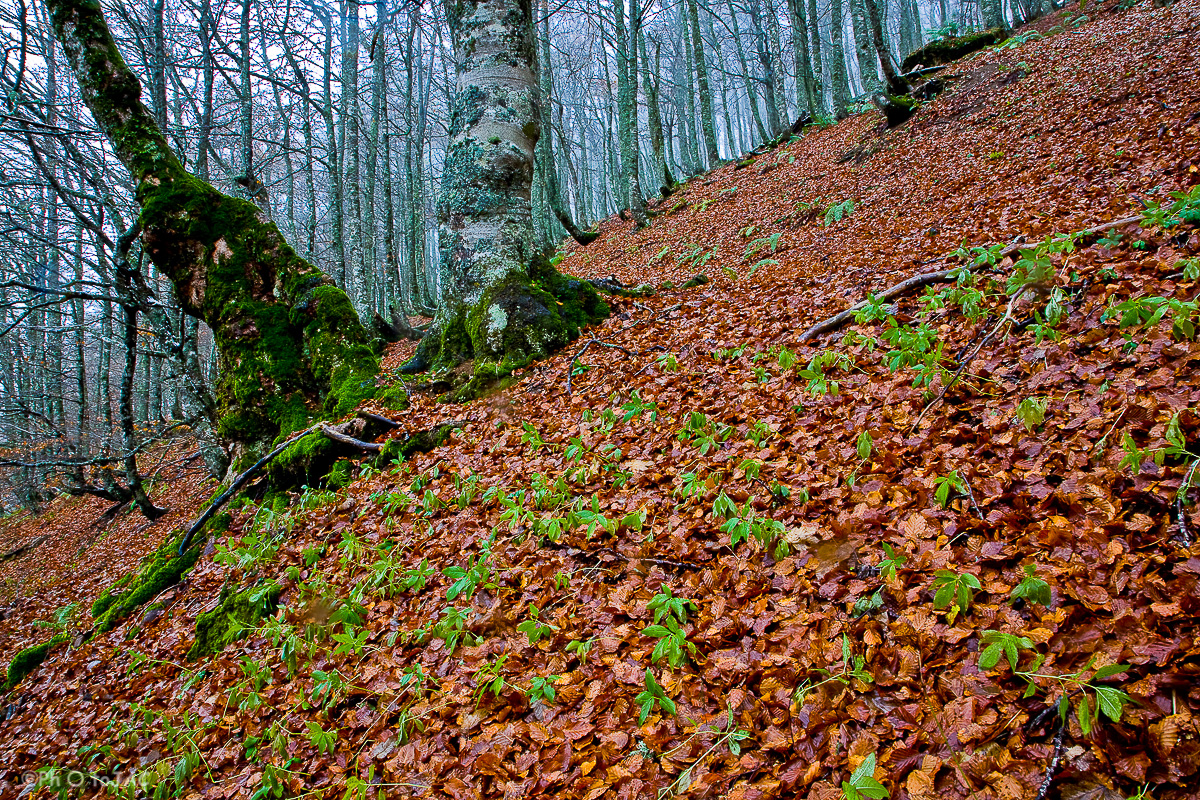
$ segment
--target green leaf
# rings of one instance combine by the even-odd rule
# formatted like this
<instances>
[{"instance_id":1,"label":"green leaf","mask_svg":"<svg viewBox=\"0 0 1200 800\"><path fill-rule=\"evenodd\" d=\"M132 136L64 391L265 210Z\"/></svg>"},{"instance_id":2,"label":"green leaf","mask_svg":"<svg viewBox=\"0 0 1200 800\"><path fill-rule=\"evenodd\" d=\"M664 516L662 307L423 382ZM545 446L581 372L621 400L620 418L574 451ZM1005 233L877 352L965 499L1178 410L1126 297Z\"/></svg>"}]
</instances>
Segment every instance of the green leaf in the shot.
<instances>
[{"instance_id":1,"label":"green leaf","mask_svg":"<svg viewBox=\"0 0 1200 800\"><path fill-rule=\"evenodd\" d=\"M1086 736L1090 736L1092 729L1092 716L1090 700L1085 693L1077 705L1077 714L1082 732Z\"/></svg>"},{"instance_id":2,"label":"green leaf","mask_svg":"<svg viewBox=\"0 0 1200 800\"><path fill-rule=\"evenodd\" d=\"M1099 706L1104 715L1114 722L1120 721L1124 707L1130 698L1125 692L1112 687L1094 686Z\"/></svg>"},{"instance_id":3,"label":"green leaf","mask_svg":"<svg viewBox=\"0 0 1200 800\"><path fill-rule=\"evenodd\" d=\"M988 671L994 668L998 663L1002 649L1001 644L997 642L986 647L979 657L979 668L985 671Z\"/></svg>"},{"instance_id":4,"label":"green leaf","mask_svg":"<svg viewBox=\"0 0 1200 800\"><path fill-rule=\"evenodd\" d=\"M858 768L853 771L850 778L850 783L857 788L864 777L873 777L876 765L876 754L870 753L860 764Z\"/></svg>"},{"instance_id":5,"label":"green leaf","mask_svg":"<svg viewBox=\"0 0 1200 800\"><path fill-rule=\"evenodd\" d=\"M1098 669L1094 675L1092 680L1102 680L1125 672L1130 668L1130 664L1112 664Z\"/></svg>"}]
</instances>

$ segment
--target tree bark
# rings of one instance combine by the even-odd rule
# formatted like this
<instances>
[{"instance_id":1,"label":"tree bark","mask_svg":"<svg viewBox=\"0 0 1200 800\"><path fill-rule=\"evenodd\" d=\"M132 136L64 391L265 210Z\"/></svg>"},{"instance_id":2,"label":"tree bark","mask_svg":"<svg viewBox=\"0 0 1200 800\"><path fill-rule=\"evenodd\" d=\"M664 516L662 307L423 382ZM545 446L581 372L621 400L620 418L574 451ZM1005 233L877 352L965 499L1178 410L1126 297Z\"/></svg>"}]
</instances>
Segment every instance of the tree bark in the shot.
<instances>
[{"instance_id":1,"label":"tree bark","mask_svg":"<svg viewBox=\"0 0 1200 800\"><path fill-rule=\"evenodd\" d=\"M607 310L587 283L561 277L534 249L530 200L535 148L540 132L540 110L537 102L536 53L531 0L446 0L445 9L453 43L457 72L443 179L437 207L439 227L441 301L434 329L422 341L405 371L449 368L469 358L475 359L473 380L465 392L565 345L583 326Z\"/></svg>"},{"instance_id":2,"label":"tree bark","mask_svg":"<svg viewBox=\"0 0 1200 800\"><path fill-rule=\"evenodd\" d=\"M712 96L705 57L703 40L700 33L699 18L696 0L687 0L687 12L690 19L690 27L700 104L701 126L705 147L707 162L710 170L721 161L716 138Z\"/></svg>"},{"instance_id":3,"label":"tree bark","mask_svg":"<svg viewBox=\"0 0 1200 800\"><path fill-rule=\"evenodd\" d=\"M646 94L650 143L655 166L655 182L659 183L659 192L665 196L672 190L675 182L667 165L664 149L664 133L659 98L660 85L656 76L662 75L659 70L661 48L655 42L654 70L652 75L644 36L639 33L639 47L641 59L643 84Z\"/></svg>"},{"instance_id":4,"label":"tree bark","mask_svg":"<svg viewBox=\"0 0 1200 800\"><path fill-rule=\"evenodd\" d=\"M540 137L537 145L540 155L540 167L544 180L544 189L548 205L555 217L571 237L582 246L588 245L600 235L596 232L584 231L576 225L563 199L554 156L552 126L548 126L545 134ZM542 4L542 27L538 39L541 55L539 66L539 81L540 103L543 119L548 119L553 100L553 73L551 61L549 22L550 12L544 0Z\"/></svg>"},{"instance_id":5,"label":"tree bark","mask_svg":"<svg viewBox=\"0 0 1200 800\"><path fill-rule=\"evenodd\" d=\"M878 60L873 48L871 34L867 21L867 14L865 6L865 0L851 0L851 13L853 22L855 49L856 57L863 86L864 93L870 95L879 90L880 84L878 66Z\"/></svg>"},{"instance_id":6,"label":"tree bark","mask_svg":"<svg viewBox=\"0 0 1200 800\"><path fill-rule=\"evenodd\" d=\"M807 29L803 0L787 0L792 30L792 42L797 81L798 106L802 106L807 109L810 119L815 120L819 109L814 90L814 77L809 48Z\"/></svg>"},{"instance_id":7,"label":"tree bark","mask_svg":"<svg viewBox=\"0 0 1200 800\"><path fill-rule=\"evenodd\" d=\"M302 427L323 401L328 412L341 413L372 392L377 360L349 301L320 271L297 256L274 225L253 204L224 195L185 171L140 98L141 86L120 55L96 0L47 0L55 32L78 79L85 103L133 178L141 214L144 250L172 283L181 308L210 325L222 364L216 388L220 435L237 445L238 455L250 455L284 432Z\"/></svg>"},{"instance_id":8,"label":"tree bark","mask_svg":"<svg viewBox=\"0 0 1200 800\"><path fill-rule=\"evenodd\" d=\"M637 71L636 34L640 24L637 0L631 2L628 30L625 21L624 7L626 0L613 0L616 43L615 48L618 92L617 99L617 121L620 156L620 170L624 196L637 228L645 228L649 223L645 202L641 191L637 128Z\"/></svg>"},{"instance_id":9,"label":"tree bark","mask_svg":"<svg viewBox=\"0 0 1200 800\"><path fill-rule=\"evenodd\" d=\"M830 81L832 85L833 112L838 119L844 114L849 103L849 91L845 56L844 33L844 6L842 0L832 0Z\"/></svg>"}]
</instances>

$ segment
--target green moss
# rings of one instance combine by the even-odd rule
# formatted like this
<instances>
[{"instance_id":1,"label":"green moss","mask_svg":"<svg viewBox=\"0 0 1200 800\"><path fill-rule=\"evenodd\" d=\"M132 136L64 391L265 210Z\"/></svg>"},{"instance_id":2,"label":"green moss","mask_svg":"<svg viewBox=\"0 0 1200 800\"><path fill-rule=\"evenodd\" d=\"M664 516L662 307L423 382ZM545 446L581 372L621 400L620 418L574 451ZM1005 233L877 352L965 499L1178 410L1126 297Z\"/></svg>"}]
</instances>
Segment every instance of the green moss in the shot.
<instances>
[{"instance_id":1,"label":"green moss","mask_svg":"<svg viewBox=\"0 0 1200 800\"><path fill-rule=\"evenodd\" d=\"M902 70L906 73L911 71L919 65L926 67L938 66L950 63L967 55L1004 40L1008 33L1002 28L995 28L961 36L940 39L930 43L906 56L902 63Z\"/></svg>"},{"instance_id":2,"label":"green moss","mask_svg":"<svg viewBox=\"0 0 1200 800\"><path fill-rule=\"evenodd\" d=\"M681 288L686 289L694 288L705 284L709 282L708 276L703 273L699 273L682 284Z\"/></svg>"},{"instance_id":3,"label":"green moss","mask_svg":"<svg viewBox=\"0 0 1200 800\"><path fill-rule=\"evenodd\" d=\"M380 390L375 397L376 401L383 406L395 410L403 410L407 408L409 403L408 394L405 390L405 387L398 383Z\"/></svg>"},{"instance_id":4,"label":"green moss","mask_svg":"<svg viewBox=\"0 0 1200 800\"><path fill-rule=\"evenodd\" d=\"M374 460L374 466L381 469L399 460L405 460L415 453L429 452L445 443L454 429L452 425L445 424L405 437L399 437L389 440Z\"/></svg>"},{"instance_id":5,"label":"green moss","mask_svg":"<svg viewBox=\"0 0 1200 800\"><path fill-rule=\"evenodd\" d=\"M12 690L26 677L44 662L52 650L68 641L70 637L65 633L59 633L47 642L27 648L18 652L13 658L9 665L7 672L6 690Z\"/></svg>"},{"instance_id":6,"label":"green moss","mask_svg":"<svg viewBox=\"0 0 1200 800\"><path fill-rule=\"evenodd\" d=\"M272 485L277 488L295 487L304 485L315 486L323 479L336 460L334 443L318 433L313 433L300 438L271 461L267 468Z\"/></svg>"},{"instance_id":7,"label":"green moss","mask_svg":"<svg viewBox=\"0 0 1200 800\"><path fill-rule=\"evenodd\" d=\"M581 328L605 317L610 311L590 283L558 273L543 256L534 259L527 274L512 273L486 287L479 301L471 308L463 306L449 312L435 339L431 336L428 346L424 341L407 369L415 362L440 370L447 370L470 358L475 358L475 370L466 387L462 387L452 396L459 401L477 395L490 384L560 348L578 335Z\"/></svg>"},{"instance_id":8,"label":"green moss","mask_svg":"<svg viewBox=\"0 0 1200 800\"><path fill-rule=\"evenodd\" d=\"M185 656L191 660L218 653L231 643L245 636L258 622L276 611L281 590L281 585L271 582L236 593L228 584L222 591L216 608L202 614L197 618L195 642Z\"/></svg>"},{"instance_id":9,"label":"green moss","mask_svg":"<svg viewBox=\"0 0 1200 800\"><path fill-rule=\"evenodd\" d=\"M123 583L129 587L119 593L108 589L93 605L96 631L103 633L110 630L136 609L151 600L164 590L178 583L184 573L196 563L204 543L204 536L194 538L192 546L181 555L177 553L179 539L173 537L163 544L145 563L134 579L125 578L117 584ZM96 606L100 605L100 614L96 614Z\"/></svg>"},{"instance_id":10,"label":"green moss","mask_svg":"<svg viewBox=\"0 0 1200 800\"><path fill-rule=\"evenodd\" d=\"M886 95L886 101L883 105L883 110L889 128L896 127L909 119L920 105L920 101L910 96L902 95Z\"/></svg>"},{"instance_id":11,"label":"green moss","mask_svg":"<svg viewBox=\"0 0 1200 800\"><path fill-rule=\"evenodd\" d=\"M110 586L103 590L93 603L90 610L93 619L98 619L113 603L121 595L121 590L131 582L136 577L136 573L131 573L126 574Z\"/></svg>"}]
</instances>

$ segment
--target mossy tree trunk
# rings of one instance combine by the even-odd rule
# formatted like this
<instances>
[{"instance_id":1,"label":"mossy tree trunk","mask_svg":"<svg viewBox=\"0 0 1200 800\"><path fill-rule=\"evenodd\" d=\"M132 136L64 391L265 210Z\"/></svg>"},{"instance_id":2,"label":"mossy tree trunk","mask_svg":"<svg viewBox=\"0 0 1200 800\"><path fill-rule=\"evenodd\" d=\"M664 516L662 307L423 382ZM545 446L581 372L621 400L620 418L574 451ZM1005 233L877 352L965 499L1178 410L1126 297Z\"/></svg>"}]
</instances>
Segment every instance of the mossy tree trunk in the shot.
<instances>
[{"instance_id":1,"label":"mossy tree trunk","mask_svg":"<svg viewBox=\"0 0 1200 800\"><path fill-rule=\"evenodd\" d=\"M184 170L141 98L141 85L123 61L96 0L47 0L55 32L77 77L85 103L135 181L145 252L172 282L181 308L211 326L220 355L220 375L216 386L220 435L233 444L236 455L251 455L281 433L299 428L325 402L327 412L342 412L372 392L377 363L367 335L345 294L317 269L296 255L273 224L252 203L226 196Z\"/></svg>"},{"instance_id":2,"label":"mossy tree trunk","mask_svg":"<svg viewBox=\"0 0 1200 800\"><path fill-rule=\"evenodd\" d=\"M535 249L531 202L535 150L540 131L536 52L531 0L446 0L445 7L457 63L457 83L451 106L450 137L438 204L441 296L437 319L404 371L442 370L475 358L475 379L485 380L511 371L566 344L582 326L607 311L588 284L560 276Z\"/></svg>"}]
</instances>

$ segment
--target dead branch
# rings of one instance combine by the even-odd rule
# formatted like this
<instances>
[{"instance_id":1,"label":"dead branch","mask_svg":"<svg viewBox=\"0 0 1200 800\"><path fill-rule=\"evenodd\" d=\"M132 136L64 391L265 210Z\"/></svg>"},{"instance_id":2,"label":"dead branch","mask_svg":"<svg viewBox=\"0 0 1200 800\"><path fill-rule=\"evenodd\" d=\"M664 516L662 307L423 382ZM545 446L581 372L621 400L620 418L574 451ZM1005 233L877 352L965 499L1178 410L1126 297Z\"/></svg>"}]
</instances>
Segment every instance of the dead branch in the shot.
<instances>
[{"instance_id":1,"label":"dead branch","mask_svg":"<svg viewBox=\"0 0 1200 800\"><path fill-rule=\"evenodd\" d=\"M1013 321L1013 310L1017 302L1028 293L1029 289L1027 286L1012 297L1001 320L981 339L969 355L962 362L959 367L948 382L946 382L938 396L927 404L913 424L912 430L915 430L928 411L941 401L949 390L957 381L983 347L1007 324Z\"/></svg>"},{"instance_id":2,"label":"dead branch","mask_svg":"<svg viewBox=\"0 0 1200 800\"><path fill-rule=\"evenodd\" d=\"M384 416L371 412L359 410L358 416L368 421L374 422L388 428L398 428L403 425L399 422Z\"/></svg>"},{"instance_id":3,"label":"dead branch","mask_svg":"<svg viewBox=\"0 0 1200 800\"><path fill-rule=\"evenodd\" d=\"M43 535L0 556L0 564L20 557L33 550L43 543L48 539L48 535Z\"/></svg>"},{"instance_id":4,"label":"dead branch","mask_svg":"<svg viewBox=\"0 0 1200 800\"><path fill-rule=\"evenodd\" d=\"M331 440L341 444L365 451L379 453L383 448L383 444L363 441L347 435L336 427L320 422L319 427L320 432Z\"/></svg>"},{"instance_id":5,"label":"dead branch","mask_svg":"<svg viewBox=\"0 0 1200 800\"><path fill-rule=\"evenodd\" d=\"M290 446L304 437L318 431L322 423L318 423L297 434L275 448L261 458L245 471L236 477L229 487L217 497L190 527L183 538L178 549L178 554L182 555L187 549L193 537L257 472Z\"/></svg>"},{"instance_id":6,"label":"dead branch","mask_svg":"<svg viewBox=\"0 0 1200 800\"><path fill-rule=\"evenodd\" d=\"M1036 800L1045 800L1052 784L1055 771L1056 771L1060 761L1063 749L1064 741L1064 736L1066 729L1066 723L1064 720L1059 726L1054 738L1054 749L1052 758L1044 779L1039 789Z\"/></svg>"},{"instance_id":7,"label":"dead branch","mask_svg":"<svg viewBox=\"0 0 1200 800\"><path fill-rule=\"evenodd\" d=\"M955 268L912 276L896 284L874 297L878 301L891 300L926 286L955 281L964 267ZM853 319L856 313L866 306L870 300L864 299L845 310L829 317L805 330L798 339L802 343L839 328ZM1078 238L1088 238L1115 228L1142 221L1141 214L1116 220L1086 229L1078 234ZM1016 242L1004 248L1000 253L1001 259L1017 254L1024 247L1024 243ZM955 254L951 253L942 256L936 260L944 261L953 258Z\"/></svg>"},{"instance_id":8,"label":"dead branch","mask_svg":"<svg viewBox=\"0 0 1200 800\"><path fill-rule=\"evenodd\" d=\"M1183 547L1190 547L1194 540L1187 524L1185 506L1193 477L1200 463L1200 459L1194 459L1176 495L1176 505L1178 532L1177 539Z\"/></svg>"}]
</instances>

